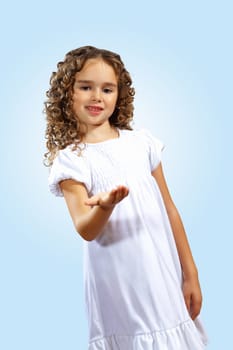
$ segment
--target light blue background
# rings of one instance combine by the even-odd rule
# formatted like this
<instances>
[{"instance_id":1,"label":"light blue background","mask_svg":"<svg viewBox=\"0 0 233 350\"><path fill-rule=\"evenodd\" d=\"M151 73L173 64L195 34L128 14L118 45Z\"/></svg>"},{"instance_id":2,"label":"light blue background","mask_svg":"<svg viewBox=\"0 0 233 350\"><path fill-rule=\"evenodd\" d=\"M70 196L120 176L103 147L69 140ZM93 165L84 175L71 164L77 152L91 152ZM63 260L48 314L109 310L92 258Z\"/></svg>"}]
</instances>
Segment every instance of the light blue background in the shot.
<instances>
[{"instance_id":1,"label":"light blue background","mask_svg":"<svg viewBox=\"0 0 233 350\"><path fill-rule=\"evenodd\" d=\"M183 220L199 270L204 298L202 317L210 339L209 350L226 350L231 348L232 340L232 263L232 86L233 77L232 62L232 7L228 1L152 1L134 2L121 0L117 2L105 1L43 1L34 2L7 2L1 10L1 170L1 231L0 348L4 350L70 350L87 348L87 328L84 303L82 272L82 240L75 232L63 200L52 196L48 191L47 184L48 171L43 165L45 117L42 112L50 75L67 51L83 45L89 44L119 52L132 76L136 90L135 113L135 127L146 127L166 144L163 161L164 168L169 187Z\"/></svg>"}]
</instances>

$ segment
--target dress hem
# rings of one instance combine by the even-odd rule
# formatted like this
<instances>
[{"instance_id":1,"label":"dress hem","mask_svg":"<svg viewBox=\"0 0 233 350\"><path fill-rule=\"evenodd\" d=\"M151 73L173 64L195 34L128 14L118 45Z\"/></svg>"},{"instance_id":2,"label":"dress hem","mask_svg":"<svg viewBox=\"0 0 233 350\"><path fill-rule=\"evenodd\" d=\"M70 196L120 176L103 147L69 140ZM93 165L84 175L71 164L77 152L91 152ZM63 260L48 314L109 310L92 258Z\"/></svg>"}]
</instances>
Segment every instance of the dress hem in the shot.
<instances>
[{"instance_id":1,"label":"dress hem","mask_svg":"<svg viewBox=\"0 0 233 350\"><path fill-rule=\"evenodd\" d=\"M143 332L132 335L124 335L114 334L93 339L89 342L88 350L151 350L190 350L188 349L197 350L204 350L207 344L207 339L202 329L198 330L192 320L187 320L174 327L166 329L155 330L150 332Z\"/></svg>"}]
</instances>

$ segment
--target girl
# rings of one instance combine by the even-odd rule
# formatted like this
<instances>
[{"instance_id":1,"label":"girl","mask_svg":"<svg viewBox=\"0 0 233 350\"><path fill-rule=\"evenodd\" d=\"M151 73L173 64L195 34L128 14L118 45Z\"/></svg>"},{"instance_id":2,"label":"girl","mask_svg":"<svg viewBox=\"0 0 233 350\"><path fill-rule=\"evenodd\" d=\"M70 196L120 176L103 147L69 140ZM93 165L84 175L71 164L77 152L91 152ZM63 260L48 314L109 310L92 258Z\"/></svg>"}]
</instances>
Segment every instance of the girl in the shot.
<instances>
[{"instance_id":1,"label":"girl","mask_svg":"<svg viewBox=\"0 0 233 350\"><path fill-rule=\"evenodd\" d=\"M59 62L50 80L51 86L47 94L48 99L45 104L47 117L47 127L46 134L48 151L45 155L46 162L50 167L49 184L51 192L58 196L64 196L76 230L84 240L85 291L89 326L89 350L200 350L205 348L206 338L198 316L200 312L202 299L197 270L189 246L181 219L169 193L163 173L161 161L162 142L155 138L146 130L132 130L130 123L133 117L133 105L134 91L131 78L119 55L109 51L87 46L68 52L63 62Z\"/></svg>"}]
</instances>

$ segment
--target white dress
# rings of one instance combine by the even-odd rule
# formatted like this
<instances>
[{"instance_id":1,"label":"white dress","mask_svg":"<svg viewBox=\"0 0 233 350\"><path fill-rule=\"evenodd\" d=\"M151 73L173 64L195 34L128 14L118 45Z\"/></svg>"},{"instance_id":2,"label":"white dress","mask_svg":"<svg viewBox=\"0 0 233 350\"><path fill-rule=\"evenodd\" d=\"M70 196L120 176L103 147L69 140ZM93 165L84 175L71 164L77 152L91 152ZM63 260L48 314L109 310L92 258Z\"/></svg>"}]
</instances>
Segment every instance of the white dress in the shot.
<instances>
[{"instance_id":1,"label":"white dress","mask_svg":"<svg viewBox=\"0 0 233 350\"><path fill-rule=\"evenodd\" d=\"M160 163L163 144L159 140L152 137L148 131L144 130L129 131L125 130L119 130L119 138L93 144L86 144L80 155L69 146L58 154L51 168L49 179L49 185L51 192L58 196L62 196L58 181L65 179L73 179L84 183L90 196L99 192L107 191L119 184L126 185L129 189L129 195L116 206L108 222L99 236L91 242L84 241L84 261L85 291L89 329L89 350L199 350L204 349L207 342L205 332L198 317L193 323L188 314L181 289L182 281L181 269L174 239L166 211L158 186L151 173Z\"/></svg>"}]
</instances>

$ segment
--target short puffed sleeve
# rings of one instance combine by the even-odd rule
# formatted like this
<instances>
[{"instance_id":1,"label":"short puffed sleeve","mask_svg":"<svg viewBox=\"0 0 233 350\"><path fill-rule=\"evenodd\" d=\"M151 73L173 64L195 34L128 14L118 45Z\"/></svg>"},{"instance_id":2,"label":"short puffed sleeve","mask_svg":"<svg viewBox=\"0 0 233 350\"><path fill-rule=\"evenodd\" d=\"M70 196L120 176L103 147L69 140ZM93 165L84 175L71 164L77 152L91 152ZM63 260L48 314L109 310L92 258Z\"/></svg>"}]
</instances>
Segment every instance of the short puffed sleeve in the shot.
<instances>
[{"instance_id":1,"label":"short puffed sleeve","mask_svg":"<svg viewBox=\"0 0 233 350\"><path fill-rule=\"evenodd\" d=\"M84 184L89 193L91 189L91 179L89 169L87 163L82 155L78 156L77 152L73 151L69 145L66 149L60 150L53 163L51 167L48 180L49 186L50 191L56 196L64 196L60 188L59 184L62 180L71 179L75 180Z\"/></svg>"},{"instance_id":2,"label":"short puffed sleeve","mask_svg":"<svg viewBox=\"0 0 233 350\"><path fill-rule=\"evenodd\" d=\"M162 151L164 150L165 146L163 142L157 138L152 135L148 130L144 129L140 130L140 131L142 135L145 139L148 147L147 147L149 155L150 167L151 171L155 170L160 163L162 158Z\"/></svg>"}]
</instances>

